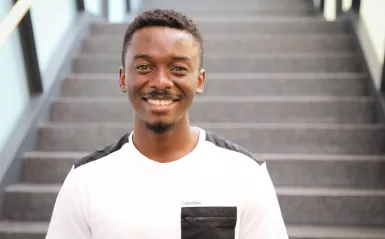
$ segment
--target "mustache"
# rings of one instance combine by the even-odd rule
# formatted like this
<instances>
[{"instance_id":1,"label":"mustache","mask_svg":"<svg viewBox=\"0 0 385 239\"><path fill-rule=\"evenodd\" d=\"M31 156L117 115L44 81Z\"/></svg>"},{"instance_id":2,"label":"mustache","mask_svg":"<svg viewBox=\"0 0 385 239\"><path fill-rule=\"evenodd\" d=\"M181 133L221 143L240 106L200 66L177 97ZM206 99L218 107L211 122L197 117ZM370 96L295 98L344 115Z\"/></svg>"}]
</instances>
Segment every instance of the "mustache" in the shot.
<instances>
[{"instance_id":1,"label":"mustache","mask_svg":"<svg viewBox=\"0 0 385 239\"><path fill-rule=\"evenodd\" d=\"M180 95L174 94L168 90L153 90L148 92L147 92L140 95L142 98L150 99L153 98L158 98L174 100L180 99L183 97Z\"/></svg>"}]
</instances>

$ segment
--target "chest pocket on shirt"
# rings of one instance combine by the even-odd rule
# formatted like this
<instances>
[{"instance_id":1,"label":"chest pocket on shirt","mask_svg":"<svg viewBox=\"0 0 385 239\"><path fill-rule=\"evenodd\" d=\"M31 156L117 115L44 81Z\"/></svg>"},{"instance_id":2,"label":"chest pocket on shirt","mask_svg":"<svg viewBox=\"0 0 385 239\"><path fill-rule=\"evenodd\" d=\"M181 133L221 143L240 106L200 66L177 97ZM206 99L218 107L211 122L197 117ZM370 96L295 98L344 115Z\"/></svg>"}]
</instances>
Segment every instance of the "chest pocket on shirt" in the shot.
<instances>
[{"instance_id":1,"label":"chest pocket on shirt","mask_svg":"<svg viewBox=\"0 0 385 239\"><path fill-rule=\"evenodd\" d=\"M183 207L181 213L181 225L182 239L235 239L235 230L237 219L237 207Z\"/></svg>"}]
</instances>

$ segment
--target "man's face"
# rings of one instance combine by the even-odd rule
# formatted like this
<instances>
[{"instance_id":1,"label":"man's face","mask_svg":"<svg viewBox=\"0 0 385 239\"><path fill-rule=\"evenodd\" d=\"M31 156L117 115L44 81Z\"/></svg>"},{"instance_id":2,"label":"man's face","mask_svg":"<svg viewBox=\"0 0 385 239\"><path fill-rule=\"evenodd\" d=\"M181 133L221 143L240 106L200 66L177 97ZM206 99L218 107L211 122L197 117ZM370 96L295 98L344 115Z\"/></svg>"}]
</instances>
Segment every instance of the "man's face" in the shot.
<instances>
[{"instance_id":1,"label":"man's face","mask_svg":"<svg viewBox=\"0 0 385 239\"><path fill-rule=\"evenodd\" d=\"M203 92L203 85L205 78L205 72L200 69L200 49L199 45L191 34L182 30L166 27L147 27L135 32L133 36L125 57L125 66L120 71L120 86L122 91L128 92L128 96L135 112L135 117L145 122L148 127L159 133L165 131L164 129L170 128L187 115L187 112L193 101L195 94Z\"/></svg>"}]
</instances>

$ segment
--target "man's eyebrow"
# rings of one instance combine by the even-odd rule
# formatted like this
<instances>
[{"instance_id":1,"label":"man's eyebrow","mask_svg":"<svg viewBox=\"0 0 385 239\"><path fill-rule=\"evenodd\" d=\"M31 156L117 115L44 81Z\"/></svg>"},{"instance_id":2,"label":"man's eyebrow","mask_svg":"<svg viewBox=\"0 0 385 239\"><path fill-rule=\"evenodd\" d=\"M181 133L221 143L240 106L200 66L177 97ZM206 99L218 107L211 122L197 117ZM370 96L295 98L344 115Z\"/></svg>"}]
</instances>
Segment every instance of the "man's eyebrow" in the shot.
<instances>
[{"instance_id":1,"label":"man's eyebrow","mask_svg":"<svg viewBox=\"0 0 385 239\"><path fill-rule=\"evenodd\" d=\"M189 58L185 56L175 56L174 55L173 60L180 61L190 61L190 58Z\"/></svg>"},{"instance_id":2,"label":"man's eyebrow","mask_svg":"<svg viewBox=\"0 0 385 239\"><path fill-rule=\"evenodd\" d=\"M134 56L134 59L142 59L150 61L152 58L151 56L144 54L138 54Z\"/></svg>"},{"instance_id":3,"label":"man's eyebrow","mask_svg":"<svg viewBox=\"0 0 385 239\"><path fill-rule=\"evenodd\" d=\"M134 59L143 59L149 61L153 60L151 59L153 58L149 55L145 54L138 54L134 56ZM175 61L184 61L188 62L191 61L189 57L183 56L174 56L171 58Z\"/></svg>"}]
</instances>

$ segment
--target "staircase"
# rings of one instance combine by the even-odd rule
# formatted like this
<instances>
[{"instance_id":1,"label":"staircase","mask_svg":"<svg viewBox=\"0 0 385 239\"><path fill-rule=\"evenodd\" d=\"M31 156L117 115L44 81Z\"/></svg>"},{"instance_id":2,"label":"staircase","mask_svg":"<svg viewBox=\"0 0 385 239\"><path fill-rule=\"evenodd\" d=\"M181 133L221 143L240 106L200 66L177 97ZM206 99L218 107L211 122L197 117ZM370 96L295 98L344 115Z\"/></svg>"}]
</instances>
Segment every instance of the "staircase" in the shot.
<instances>
[{"instance_id":1,"label":"staircase","mask_svg":"<svg viewBox=\"0 0 385 239\"><path fill-rule=\"evenodd\" d=\"M367 87L368 75L362 69L354 40L344 19L329 23L316 15L311 0L193 0L147 0L143 8L170 7L184 12L195 19L204 34L205 58L204 67L207 71L205 93L197 98L190 115L194 124L215 132L241 145L265 158L278 194L283 214L291 239L385 239L385 169L385 125L377 121L376 104ZM83 42L82 53L73 60L73 75L62 82L62 96L52 101L51 122L42 122L39 126L39 137L36 152L25 153L21 183L7 187L0 231L0 238L13 239L43 239L58 191L74 160L79 158L94 150L114 142L131 129L132 112L127 103L127 97L119 92L118 77L121 46L126 24L95 23L91 27L91 35Z\"/></svg>"}]
</instances>

